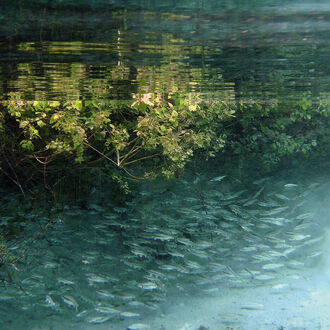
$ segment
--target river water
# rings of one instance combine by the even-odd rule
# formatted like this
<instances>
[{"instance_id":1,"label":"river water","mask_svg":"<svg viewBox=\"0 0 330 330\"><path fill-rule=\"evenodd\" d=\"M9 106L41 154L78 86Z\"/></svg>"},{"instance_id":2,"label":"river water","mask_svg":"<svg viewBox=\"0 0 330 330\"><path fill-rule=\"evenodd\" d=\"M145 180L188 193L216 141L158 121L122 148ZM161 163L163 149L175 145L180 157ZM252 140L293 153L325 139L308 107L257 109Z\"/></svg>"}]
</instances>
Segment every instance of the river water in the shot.
<instances>
[{"instance_id":1,"label":"river water","mask_svg":"<svg viewBox=\"0 0 330 330\"><path fill-rule=\"evenodd\" d=\"M284 97L299 98L302 94L318 97L329 92L329 39L330 21L328 1L256 1L243 2L228 0L196 1L118 1L62 1L58 0L50 1L36 0L32 3L23 1L18 9L15 3L8 1L0 9L0 92L6 94L11 91L19 92L27 99L58 99L92 98L98 95L109 98L130 98L132 93L160 90L189 90L207 93L216 91L224 97L260 98L264 99Z\"/></svg>"},{"instance_id":2,"label":"river water","mask_svg":"<svg viewBox=\"0 0 330 330\"><path fill-rule=\"evenodd\" d=\"M0 329L167 329L330 329L329 315L329 187L330 179L327 164L308 164L298 169L288 169L261 175L248 166L248 175L233 159L207 162L202 169L190 164L181 177L168 181L160 179L140 182L134 191L134 197L119 206L112 201L111 186L89 192L84 203L65 203L52 207L45 200L36 208L16 194L1 190L1 230L12 223L9 254L17 260L9 269L13 281L2 281L0 288ZM0 90L4 98L9 92L20 92L25 99L87 99L95 96L124 99L131 98L132 93L181 89L208 94L215 92L228 99L297 99L306 95L316 98L327 97L329 90L329 51L330 9L328 1L250 1L243 4L237 1L65 1L22 2L19 8L10 1L0 8ZM8 279L8 274L1 272L1 278Z\"/></svg>"},{"instance_id":3,"label":"river water","mask_svg":"<svg viewBox=\"0 0 330 330\"><path fill-rule=\"evenodd\" d=\"M321 298L329 289L329 174L317 168L301 171L284 171L248 182L242 182L239 177L209 166L208 171L199 174L187 171L183 178L168 182L159 180L141 183L133 200L118 208L105 198L101 201L90 196L88 205L83 208L76 205L65 205L52 216L52 225L49 216L41 211L31 215L23 237L12 240L9 245L12 255L20 258L11 270L13 282L1 286L1 328L16 329L28 328L73 329L124 329L136 323L148 329L180 329L197 329L202 319L206 327L214 317L215 300L225 305L217 312L224 316L211 329L240 326L244 329L254 329L257 323L260 329L276 329L291 323L272 313L280 298L282 311L304 302L313 285L324 285L318 289ZM301 310L296 317L303 327L316 329L319 324L329 326L328 312L319 318ZM27 217L28 214L16 210L9 217ZM318 275L316 282L311 275L315 270ZM192 301L197 311L191 314ZM7 205L14 200L12 196L7 199ZM266 318L260 318L261 313L268 313ZM251 316L249 323L244 318Z\"/></svg>"}]
</instances>

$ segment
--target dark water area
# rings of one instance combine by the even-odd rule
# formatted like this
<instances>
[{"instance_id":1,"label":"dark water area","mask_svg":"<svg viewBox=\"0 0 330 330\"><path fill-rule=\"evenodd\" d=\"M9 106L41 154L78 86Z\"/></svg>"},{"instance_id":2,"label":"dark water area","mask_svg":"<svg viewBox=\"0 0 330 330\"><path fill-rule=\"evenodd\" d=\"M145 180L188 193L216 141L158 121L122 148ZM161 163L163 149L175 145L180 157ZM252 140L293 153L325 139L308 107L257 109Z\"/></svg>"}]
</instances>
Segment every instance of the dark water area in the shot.
<instances>
[{"instance_id":1,"label":"dark water area","mask_svg":"<svg viewBox=\"0 0 330 330\"><path fill-rule=\"evenodd\" d=\"M3 1L0 11L0 92L4 95L11 91L20 91L26 99L62 99L91 98L98 94L108 98L130 98L132 93L180 89L208 93L214 90L227 98L298 98L303 94L315 97L323 96L329 92L329 49L330 13L328 1L250 1L244 4L236 1L127 1L24 1L19 3Z\"/></svg>"}]
</instances>

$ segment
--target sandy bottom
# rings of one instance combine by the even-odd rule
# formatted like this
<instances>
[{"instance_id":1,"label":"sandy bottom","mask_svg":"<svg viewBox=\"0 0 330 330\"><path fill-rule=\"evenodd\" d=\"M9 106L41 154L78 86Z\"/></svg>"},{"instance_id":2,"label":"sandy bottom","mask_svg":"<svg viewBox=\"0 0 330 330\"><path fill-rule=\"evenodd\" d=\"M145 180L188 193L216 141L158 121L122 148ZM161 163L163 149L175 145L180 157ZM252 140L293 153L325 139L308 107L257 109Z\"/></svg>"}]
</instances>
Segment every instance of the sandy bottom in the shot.
<instances>
[{"instance_id":1,"label":"sandy bottom","mask_svg":"<svg viewBox=\"0 0 330 330\"><path fill-rule=\"evenodd\" d=\"M241 329L247 330L262 329L330 329L330 270L321 272L315 271L299 275L293 275L289 278L283 278L283 281L262 287L245 289L231 289L217 294L213 293L213 297L197 298L185 298L177 304L173 304L162 316L148 320L140 320L145 326L140 329L192 330Z\"/></svg>"},{"instance_id":2,"label":"sandy bottom","mask_svg":"<svg viewBox=\"0 0 330 330\"><path fill-rule=\"evenodd\" d=\"M290 285L288 289L277 289L281 283L272 287L262 287L251 289L233 289L218 296L185 300L169 309L164 316L145 323L152 329L179 329L183 330L212 329L330 329L330 293L329 282L322 281L317 277L309 277L311 278L293 279L284 282Z\"/></svg>"},{"instance_id":3,"label":"sandy bottom","mask_svg":"<svg viewBox=\"0 0 330 330\"><path fill-rule=\"evenodd\" d=\"M232 288L224 290L213 291L203 297L174 297L162 306L162 312L157 317L143 318L122 321L116 324L109 322L97 325L64 326L64 323L48 328L32 327L33 330L48 329L72 329L105 330L109 329L122 330L243 330L330 330L330 254L328 249L322 263L315 269L285 273L276 281L259 287L247 288Z\"/></svg>"},{"instance_id":4,"label":"sandy bottom","mask_svg":"<svg viewBox=\"0 0 330 330\"><path fill-rule=\"evenodd\" d=\"M290 330L306 329L310 330L319 329L326 330L330 329L330 244L324 244L324 258L317 268L286 273L282 274L277 281L259 287L249 288L234 288L212 292L206 297L177 297L170 305L163 309L163 313L158 317L131 322L132 327L122 324L122 329L183 330L229 330L233 329L256 330ZM330 242L327 238L326 243Z\"/></svg>"}]
</instances>

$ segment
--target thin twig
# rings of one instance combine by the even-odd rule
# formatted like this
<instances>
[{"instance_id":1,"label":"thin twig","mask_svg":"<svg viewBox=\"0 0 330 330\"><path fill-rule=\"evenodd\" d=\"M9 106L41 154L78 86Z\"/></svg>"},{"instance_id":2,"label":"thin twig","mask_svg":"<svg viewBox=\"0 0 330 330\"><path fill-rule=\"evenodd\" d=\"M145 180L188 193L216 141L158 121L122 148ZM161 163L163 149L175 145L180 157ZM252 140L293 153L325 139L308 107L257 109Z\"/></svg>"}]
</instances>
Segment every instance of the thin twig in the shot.
<instances>
[{"instance_id":1,"label":"thin twig","mask_svg":"<svg viewBox=\"0 0 330 330\"><path fill-rule=\"evenodd\" d=\"M127 164L126 161L137 155L142 149L142 147L140 146L138 147L129 155L125 155L124 159L122 159L121 164Z\"/></svg>"},{"instance_id":2,"label":"thin twig","mask_svg":"<svg viewBox=\"0 0 330 330\"><path fill-rule=\"evenodd\" d=\"M24 196L25 196L25 193L20 183L11 177L5 170L0 167L0 171L1 171L11 180L18 186Z\"/></svg>"},{"instance_id":3,"label":"thin twig","mask_svg":"<svg viewBox=\"0 0 330 330\"><path fill-rule=\"evenodd\" d=\"M95 148L85 141L83 142L89 147L95 151L99 154L101 155L108 160L117 166L118 166L117 163L108 157L103 153L99 151L99 150Z\"/></svg>"},{"instance_id":4,"label":"thin twig","mask_svg":"<svg viewBox=\"0 0 330 330\"><path fill-rule=\"evenodd\" d=\"M147 156L139 158L140 159L136 159L132 161L126 163L125 165L132 164L132 163L146 159L148 159L158 156L162 155L160 154L162 153L158 153L156 154Z\"/></svg>"}]
</instances>

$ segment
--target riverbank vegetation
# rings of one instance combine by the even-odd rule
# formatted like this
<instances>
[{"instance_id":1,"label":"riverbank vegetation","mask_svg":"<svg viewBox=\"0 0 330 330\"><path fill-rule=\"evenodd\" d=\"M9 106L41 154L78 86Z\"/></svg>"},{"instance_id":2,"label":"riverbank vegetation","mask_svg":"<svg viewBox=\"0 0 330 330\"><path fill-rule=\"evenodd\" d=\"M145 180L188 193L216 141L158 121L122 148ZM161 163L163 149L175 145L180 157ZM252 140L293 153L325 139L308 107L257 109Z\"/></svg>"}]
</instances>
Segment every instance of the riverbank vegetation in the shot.
<instances>
[{"instance_id":1,"label":"riverbank vegetation","mask_svg":"<svg viewBox=\"0 0 330 330\"><path fill-rule=\"evenodd\" d=\"M296 101L242 101L224 100L214 95L205 96L198 93L185 93L181 92L165 93L151 93L135 94L131 100L107 100L103 99L63 101L25 101L16 93L1 103L0 132L1 143L0 152L0 167L2 179L9 183L14 183L23 194L28 189L41 183L55 196L57 187L61 186L62 181L69 176L69 182L78 182L76 176L83 176L87 173L102 175L117 183L120 190L125 193L129 192L129 182L143 178L151 178L161 174L168 178L180 175L185 165L194 155L197 150L205 159L217 155L221 152L244 156L248 155L256 158L256 166L268 171L284 157L308 157L313 154L327 155L329 151L329 99L323 98L313 102L307 96Z\"/></svg>"}]
</instances>

